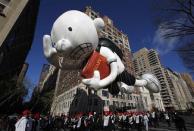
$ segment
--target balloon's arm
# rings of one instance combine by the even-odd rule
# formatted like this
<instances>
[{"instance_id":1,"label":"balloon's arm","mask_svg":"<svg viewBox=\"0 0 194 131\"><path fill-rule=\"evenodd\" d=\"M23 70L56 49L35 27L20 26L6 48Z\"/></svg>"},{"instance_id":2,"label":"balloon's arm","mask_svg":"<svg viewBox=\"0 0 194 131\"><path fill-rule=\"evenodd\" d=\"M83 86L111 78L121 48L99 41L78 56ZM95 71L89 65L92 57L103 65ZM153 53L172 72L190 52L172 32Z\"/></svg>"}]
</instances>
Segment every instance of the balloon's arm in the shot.
<instances>
[{"instance_id":1,"label":"balloon's arm","mask_svg":"<svg viewBox=\"0 0 194 131\"><path fill-rule=\"evenodd\" d=\"M57 52L55 48L53 46L52 48L52 44L51 37L48 35L44 35L43 38L43 48L44 54L49 63L57 67L57 68L61 68L61 65L62 61L58 55L57 56Z\"/></svg>"},{"instance_id":2,"label":"balloon's arm","mask_svg":"<svg viewBox=\"0 0 194 131\"><path fill-rule=\"evenodd\" d=\"M105 78L99 81L101 82L99 83L100 85L100 87L104 87L108 85L114 81L116 79L118 70L117 67L117 63L116 62L112 62L110 65L110 71L111 71L109 75L110 76L108 76Z\"/></svg>"},{"instance_id":3,"label":"balloon's arm","mask_svg":"<svg viewBox=\"0 0 194 131\"><path fill-rule=\"evenodd\" d=\"M117 76L117 66L116 62L112 62L110 65L111 70L110 75L105 78L101 80L100 79L100 75L99 71L95 70L97 71L94 71L94 76L92 78L88 79L83 79L82 82L90 88L95 89L93 90L97 90L101 89L106 86L113 82L116 78Z\"/></svg>"},{"instance_id":4,"label":"balloon's arm","mask_svg":"<svg viewBox=\"0 0 194 131\"><path fill-rule=\"evenodd\" d=\"M135 86L140 87L146 86L147 85L147 81L143 79L141 80L136 79L135 84Z\"/></svg>"},{"instance_id":5,"label":"balloon's arm","mask_svg":"<svg viewBox=\"0 0 194 131\"><path fill-rule=\"evenodd\" d=\"M104 87L108 85L113 82L116 78L118 73L117 60L117 58L114 52L112 52L109 48L105 47L101 47L100 53L104 56L105 56L110 66L110 74L105 78L100 81L100 83L99 83L101 87Z\"/></svg>"},{"instance_id":6,"label":"balloon's arm","mask_svg":"<svg viewBox=\"0 0 194 131\"><path fill-rule=\"evenodd\" d=\"M67 63L63 64L64 63L63 61L63 57L58 56L56 48L52 47L52 41L50 36L48 35L44 35L43 40L43 46L44 54L50 64L51 64L58 68L63 69L67 69L65 70L72 69L79 69L80 65L73 65L66 62Z\"/></svg>"},{"instance_id":7,"label":"balloon's arm","mask_svg":"<svg viewBox=\"0 0 194 131\"><path fill-rule=\"evenodd\" d=\"M110 74L105 78L101 80L100 79L100 75L99 71L95 71L93 77L89 79L84 79L81 81L89 87L94 88L92 89L97 90L101 89L106 86L112 83L116 78L118 73L117 60L116 56L115 55L111 50L107 48L103 48L103 50L100 50L100 53L107 58L108 63L109 61L110 67Z\"/></svg>"}]
</instances>

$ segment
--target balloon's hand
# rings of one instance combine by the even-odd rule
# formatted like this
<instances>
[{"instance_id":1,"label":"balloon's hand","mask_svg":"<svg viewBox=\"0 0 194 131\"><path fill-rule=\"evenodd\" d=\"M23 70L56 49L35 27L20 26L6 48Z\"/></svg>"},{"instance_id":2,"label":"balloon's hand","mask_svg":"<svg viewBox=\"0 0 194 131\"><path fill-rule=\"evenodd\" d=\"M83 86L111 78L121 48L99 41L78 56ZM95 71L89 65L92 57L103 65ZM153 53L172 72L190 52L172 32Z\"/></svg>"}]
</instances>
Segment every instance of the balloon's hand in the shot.
<instances>
[{"instance_id":1,"label":"balloon's hand","mask_svg":"<svg viewBox=\"0 0 194 131\"><path fill-rule=\"evenodd\" d=\"M86 85L88 85L86 86L92 89L97 90L98 90L102 88L101 84L100 83L101 79L100 81L100 75L99 71L95 70L97 71L94 71L94 74L92 78L88 79L83 79L82 82L83 83Z\"/></svg>"},{"instance_id":2,"label":"balloon's hand","mask_svg":"<svg viewBox=\"0 0 194 131\"><path fill-rule=\"evenodd\" d=\"M45 54L46 58L49 58L53 56L53 54L56 54L57 52L55 48L53 46L52 48L52 43L50 35L44 35L43 40L43 46L44 56Z\"/></svg>"},{"instance_id":3,"label":"balloon's hand","mask_svg":"<svg viewBox=\"0 0 194 131\"><path fill-rule=\"evenodd\" d=\"M62 59L60 59L60 58L57 54L57 53L56 49L52 46L52 41L50 35L44 35L43 40L43 48L44 54L48 61L48 62L57 67L61 68L62 66Z\"/></svg>"}]
</instances>

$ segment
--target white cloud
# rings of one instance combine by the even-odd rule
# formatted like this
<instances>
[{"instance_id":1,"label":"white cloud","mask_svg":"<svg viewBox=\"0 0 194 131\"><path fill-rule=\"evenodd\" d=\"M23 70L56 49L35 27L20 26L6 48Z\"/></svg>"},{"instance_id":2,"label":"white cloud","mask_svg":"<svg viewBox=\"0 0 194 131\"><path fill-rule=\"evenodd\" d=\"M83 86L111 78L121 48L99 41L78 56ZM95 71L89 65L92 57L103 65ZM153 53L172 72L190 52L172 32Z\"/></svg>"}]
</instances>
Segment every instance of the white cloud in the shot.
<instances>
[{"instance_id":1,"label":"white cloud","mask_svg":"<svg viewBox=\"0 0 194 131\"><path fill-rule=\"evenodd\" d=\"M152 41L152 43L155 49L162 55L167 53L176 47L178 43L179 39L180 38L174 37L168 38L164 38L163 35L169 32L172 32L170 31L172 30L168 29L169 30L161 28L166 24L164 22L162 25L161 23L156 31Z\"/></svg>"}]
</instances>

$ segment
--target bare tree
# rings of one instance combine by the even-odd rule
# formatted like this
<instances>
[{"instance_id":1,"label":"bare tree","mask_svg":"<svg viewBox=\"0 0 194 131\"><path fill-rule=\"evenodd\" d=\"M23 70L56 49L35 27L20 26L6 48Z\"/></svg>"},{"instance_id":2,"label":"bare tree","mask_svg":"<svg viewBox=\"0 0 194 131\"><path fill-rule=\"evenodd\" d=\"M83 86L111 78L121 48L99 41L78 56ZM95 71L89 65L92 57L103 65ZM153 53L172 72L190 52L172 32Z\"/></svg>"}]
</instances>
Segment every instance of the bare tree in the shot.
<instances>
[{"instance_id":1,"label":"bare tree","mask_svg":"<svg viewBox=\"0 0 194 131\"><path fill-rule=\"evenodd\" d=\"M157 13L156 19L155 19L161 31L161 36L166 39L177 38L182 41L181 42L181 46L177 46L177 48L175 49L181 58L185 66L194 74L194 0L162 0L156 1L153 1L155 5L152 5L155 9Z\"/></svg>"},{"instance_id":2,"label":"bare tree","mask_svg":"<svg viewBox=\"0 0 194 131\"><path fill-rule=\"evenodd\" d=\"M21 109L22 108L23 98L23 97L27 92L23 84L21 83L17 85L16 82L16 80L12 79L8 80L0 80L0 90L1 94L0 99L0 113L12 113Z\"/></svg>"},{"instance_id":3,"label":"bare tree","mask_svg":"<svg viewBox=\"0 0 194 131\"><path fill-rule=\"evenodd\" d=\"M194 74L194 42L187 44L180 47L178 48L180 49L177 49L178 54L179 54L182 59L185 66L189 69L190 69L191 72L190 73Z\"/></svg>"},{"instance_id":4,"label":"bare tree","mask_svg":"<svg viewBox=\"0 0 194 131\"><path fill-rule=\"evenodd\" d=\"M163 36L164 38L175 37L184 37L190 35L194 35L194 0L164 0L159 2L156 0L154 3L153 7L157 8L157 22L161 25L158 27L162 30L165 30Z\"/></svg>"}]
</instances>

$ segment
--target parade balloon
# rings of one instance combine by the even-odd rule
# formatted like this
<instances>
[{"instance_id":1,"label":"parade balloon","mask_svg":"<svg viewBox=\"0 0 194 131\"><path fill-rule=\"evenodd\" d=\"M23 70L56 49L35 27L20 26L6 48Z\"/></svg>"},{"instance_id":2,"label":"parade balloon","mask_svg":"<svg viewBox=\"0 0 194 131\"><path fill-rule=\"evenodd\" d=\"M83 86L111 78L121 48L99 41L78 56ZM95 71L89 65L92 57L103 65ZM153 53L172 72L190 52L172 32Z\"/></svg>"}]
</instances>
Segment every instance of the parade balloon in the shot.
<instances>
[{"instance_id":1,"label":"parade balloon","mask_svg":"<svg viewBox=\"0 0 194 131\"><path fill-rule=\"evenodd\" d=\"M160 91L160 85L158 79L152 74L145 74L137 80L133 74L128 73L122 61L123 57L122 51L117 46L117 45L110 40L106 38L99 38L97 31L99 31L103 29L105 25L103 19L99 18L92 20L89 16L82 12L75 10L71 10L64 13L56 19L53 25L50 35L43 35L43 46L44 54L47 59L49 63L55 66L64 70L82 70L81 74L83 78L82 82L89 88L96 90L104 88L108 88L109 92L116 95L120 92L127 93L131 93L134 91L134 87L140 87L144 86L151 91L156 93Z\"/></svg>"}]
</instances>

